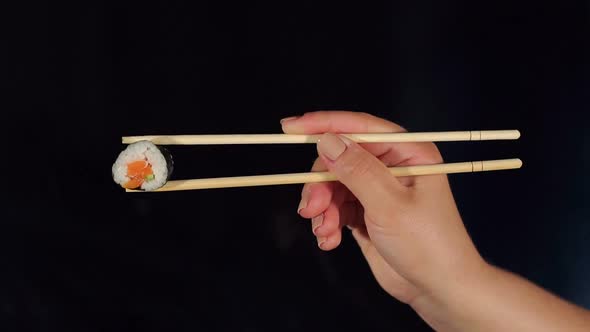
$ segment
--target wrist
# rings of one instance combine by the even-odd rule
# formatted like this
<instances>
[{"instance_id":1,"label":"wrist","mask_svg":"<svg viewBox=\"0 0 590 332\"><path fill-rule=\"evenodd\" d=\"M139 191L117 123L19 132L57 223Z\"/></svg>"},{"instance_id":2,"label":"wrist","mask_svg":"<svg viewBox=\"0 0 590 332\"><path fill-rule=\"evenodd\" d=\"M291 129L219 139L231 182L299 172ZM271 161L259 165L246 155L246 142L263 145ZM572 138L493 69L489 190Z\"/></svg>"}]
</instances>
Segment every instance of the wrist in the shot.
<instances>
[{"instance_id":1,"label":"wrist","mask_svg":"<svg viewBox=\"0 0 590 332\"><path fill-rule=\"evenodd\" d=\"M428 324L436 330L463 330L461 327L463 321L469 320L469 307L473 308L478 306L477 300L486 297L481 295L486 292L488 280L496 273L495 268L479 257L464 265L461 269L457 269L445 276L439 275L438 281L432 283L421 291L409 304Z\"/></svg>"}]
</instances>

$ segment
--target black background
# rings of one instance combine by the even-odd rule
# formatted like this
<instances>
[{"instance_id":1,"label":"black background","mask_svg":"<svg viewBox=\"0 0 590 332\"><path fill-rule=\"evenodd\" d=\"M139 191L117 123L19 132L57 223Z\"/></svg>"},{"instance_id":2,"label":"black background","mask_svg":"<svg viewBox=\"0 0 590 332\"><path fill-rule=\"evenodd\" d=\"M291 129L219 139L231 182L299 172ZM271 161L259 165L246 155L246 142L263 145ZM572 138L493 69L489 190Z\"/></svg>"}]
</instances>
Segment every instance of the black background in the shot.
<instances>
[{"instance_id":1,"label":"black background","mask_svg":"<svg viewBox=\"0 0 590 332\"><path fill-rule=\"evenodd\" d=\"M126 194L111 181L110 168L121 148L120 136L138 134L279 133L279 118L319 109L343 109L367 112L398 122L412 131L519 128L524 136L517 142L440 143L446 161L455 161L520 157L525 164L522 170L450 176L452 186L466 225L480 251L490 262L518 273L569 300L590 308L590 230L587 198L589 182L586 172L590 142L586 115L590 106L589 26L590 6L587 1L493 1L482 3L463 1L352 2L288 1L175 1L143 2L119 1L27 4L4 13L12 17L3 48L10 56L6 100L16 96L18 103L4 109L6 136L13 144L4 151L10 166L0 232L2 251L0 321L7 330L54 331L193 331L197 330L280 331L318 330L407 331L429 330L413 311L380 291L348 233L339 249L328 253L318 251L308 223L296 215L300 186L264 187L134 195ZM315 147L309 146L241 146L171 147L176 163L175 179L307 171L315 157Z\"/></svg>"}]
</instances>

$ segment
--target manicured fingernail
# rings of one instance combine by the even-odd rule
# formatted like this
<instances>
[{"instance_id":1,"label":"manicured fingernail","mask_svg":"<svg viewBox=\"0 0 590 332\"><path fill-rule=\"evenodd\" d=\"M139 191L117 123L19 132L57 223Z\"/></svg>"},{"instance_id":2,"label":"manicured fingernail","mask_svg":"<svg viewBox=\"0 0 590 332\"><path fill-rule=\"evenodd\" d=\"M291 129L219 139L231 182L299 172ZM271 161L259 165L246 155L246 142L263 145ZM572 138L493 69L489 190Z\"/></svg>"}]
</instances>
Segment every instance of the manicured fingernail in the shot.
<instances>
[{"instance_id":1,"label":"manicured fingernail","mask_svg":"<svg viewBox=\"0 0 590 332\"><path fill-rule=\"evenodd\" d=\"M307 189L304 189L302 193L302 197L298 207L297 211L298 215L305 207L306 209L309 200L310 190L306 188Z\"/></svg>"},{"instance_id":2,"label":"manicured fingernail","mask_svg":"<svg viewBox=\"0 0 590 332\"><path fill-rule=\"evenodd\" d=\"M318 237L317 240L318 246L320 249L324 249L323 246L327 239L327 237Z\"/></svg>"},{"instance_id":3,"label":"manicured fingernail","mask_svg":"<svg viewBox=\"0 0 590 332\"><path fill-rule=\"evenodd\" d=\"M287 117L280 120L280 123L283 124L289 121L295 120L296 119L300 117L298 116L290 116L292 117Z\"/></svg>"},{"instance_id":4,"label":"manicured fingernail","mask_svg":"<svg viewBox=\"0 0 590 332\"><path fill-rule=\"evenodd\" d=\"M318 141L317 145L317 149L319 153L323 155L329 159L333 161L337 159L346 149L347 146L343 140L336 135L332 134L324 134Z\"/></svg>"},{"instance_id":5,"label":"manicured fingernail","mask_svg":"<svg viewBox=\"0 0 590 332\"><path fill-rule=\"evenodd\" d=\"M323 224L324 216L325 215L321 214L313 218L312 219L312 231L314 234L315 235L317 228L318 228Z\"/></svg>"}]
</instances>

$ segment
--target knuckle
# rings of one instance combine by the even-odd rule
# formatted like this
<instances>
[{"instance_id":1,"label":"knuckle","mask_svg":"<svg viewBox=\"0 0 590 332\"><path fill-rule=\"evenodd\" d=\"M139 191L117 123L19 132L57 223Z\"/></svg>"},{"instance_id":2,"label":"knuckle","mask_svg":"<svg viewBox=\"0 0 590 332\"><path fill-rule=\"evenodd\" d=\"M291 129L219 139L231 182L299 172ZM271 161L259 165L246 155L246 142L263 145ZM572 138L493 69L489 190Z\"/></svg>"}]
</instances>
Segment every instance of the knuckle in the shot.
<instances>
[{"instance_id":1,"label":"knuckle","mask_svg":"<svg viewBox=\"0 0 590 332\"><path fill-rule=\"evenodd\" d=\"M373 172L374 164L371 159L367 158L363 158L362 156L357 156L349 162L346 168L347 173L352 177L362 178L369 175Z\"/></svg>"},{"instance_id":2,"label":"knuckle","mask_svg":"<svg viewBox=\"0 0 590 332\"><path fill-rule=\"evenodd\" d=\"M321 158L317 157L313 162L312 164L311 171L322 171L326 170L326 167L323 162Z\"/></svg>"},{"instance_id":3,"label":"knuckle","mask_svg":"<svg viewBox=\"0 0 590 332\"><path fill-rule=\"evenodd\" d=\"M423 161L430 164L435 164L444 162L443 158L439 150L435 144L433 143L425 143L424 146L422 156L423 154Z\"/></svg>"},{"instance_id":4,"label":"knuckle","mask_svg":"<svg viewBox=\"0 0 590 332\"><path fill-rule=\"evenodd\" d=\"M301 192L301 197L305 196L304 195L309 193L311 188L311 183L307 183L303 185Z\"/></svg>"},{"instance_id":5,"label":"knuckle","mask_svg":"<svg viewBox=\"0 0 590 332\"><path fill-rule=\"evenodd\" d=\"M370 119L375 118L375 116L373 116L373 115L366 112L356 112L359 116L363 118Z\"/></svg>"}]
</instances>

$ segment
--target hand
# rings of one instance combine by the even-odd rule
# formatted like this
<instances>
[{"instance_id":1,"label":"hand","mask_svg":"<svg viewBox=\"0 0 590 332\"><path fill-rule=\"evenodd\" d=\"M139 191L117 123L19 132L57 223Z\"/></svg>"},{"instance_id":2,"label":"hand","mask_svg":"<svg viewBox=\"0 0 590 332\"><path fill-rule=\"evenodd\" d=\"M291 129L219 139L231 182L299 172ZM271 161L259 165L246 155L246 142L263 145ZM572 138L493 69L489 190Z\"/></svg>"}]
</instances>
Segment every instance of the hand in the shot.
<instances>
[{"instance_id":1,"label":"hand","mask_svg":"<svg viewBox=\"0 0 590 332\"><path fill-rule=\"evenodd\" d=\"M303 188L301 202L297 211L301 216L312 219L312 229L322 250L333 250L340 244L343 225L349 227L378 282L384 290L401 301L409 304L422 294L436 292L458 283L467 275L482 267L484 263L468 236L456 207L446 176L442 175L396 178L388 170L386 166L400 166L442 163L442 157L433 143L403 143L357 144L336 133L375 132L400 132L405 131L399 125L364 113L334 111L307 113L301 117L289 118L282 121L283 132L290 134L324 134L317 145L319 156L311 171L330 171L336 175L340 182L306 184Z\"/></svg>"},{"instance_id":2,"label":"hand","mask_svg":"<svg viewBox=\"0 0 590 332\"><path fill-rule=\"evenodd\" d=\"M487 264L477 252L464 227L445 175L394 178L385 166L394 166L441 163L442 159L435 145L430 143L356 144L336 133L373 132L400 132L404 129L393 123L367 114L348 112L315 112L282 121L283 132L293 134L323 134L317 145L319 156L311 169L315 171L328 170L336 175L338 182L308 184L304 186L298 211L304 218L312 218L312 229L322 250L332 250L340 244L342 226L349 226L379 284L391 295L408 304L433 328L440 331L587 331L590 327L590 311L568 303L522 278Z\"/></svg>"}]
</instances>

